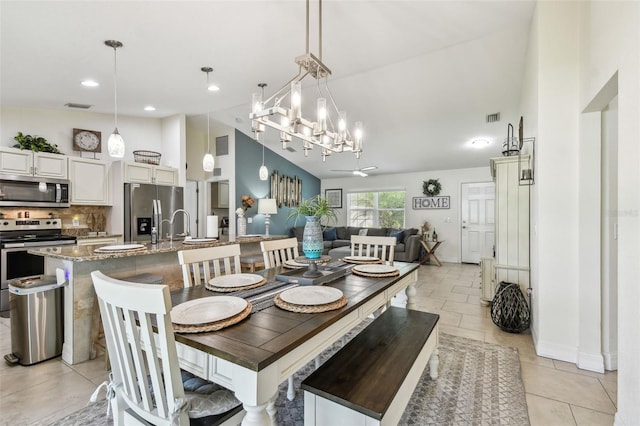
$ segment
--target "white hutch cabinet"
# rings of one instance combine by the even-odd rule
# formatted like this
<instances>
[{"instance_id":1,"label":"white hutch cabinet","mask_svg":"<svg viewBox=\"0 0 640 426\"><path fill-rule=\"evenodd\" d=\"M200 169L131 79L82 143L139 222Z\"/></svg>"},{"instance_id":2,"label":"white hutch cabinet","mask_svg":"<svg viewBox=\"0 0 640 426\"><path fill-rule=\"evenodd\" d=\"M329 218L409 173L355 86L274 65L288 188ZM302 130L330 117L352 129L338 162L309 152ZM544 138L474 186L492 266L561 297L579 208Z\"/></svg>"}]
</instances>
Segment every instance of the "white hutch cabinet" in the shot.
<instances>
[{"instance_id":1,"label":"white hutch cabinet","mask_svg":"<svg viewBox=\"0 0 640 426\"><path fill-rule=\"evenodd\" d=\"M520 185L518 160L525 164L530 160L528 155L510 156L491 159L490 164L491 171L496 187L496 232L495 265L491 264L493 259L483 259L482 268L482 298L484 302L492 300L497 286L502 281L517 283L525 295L529 286L530 272L530 246L529 242L530 234L529 217L530 185ZM491 270L495 267L495 277Z\"/></svg>"}]
</instances>

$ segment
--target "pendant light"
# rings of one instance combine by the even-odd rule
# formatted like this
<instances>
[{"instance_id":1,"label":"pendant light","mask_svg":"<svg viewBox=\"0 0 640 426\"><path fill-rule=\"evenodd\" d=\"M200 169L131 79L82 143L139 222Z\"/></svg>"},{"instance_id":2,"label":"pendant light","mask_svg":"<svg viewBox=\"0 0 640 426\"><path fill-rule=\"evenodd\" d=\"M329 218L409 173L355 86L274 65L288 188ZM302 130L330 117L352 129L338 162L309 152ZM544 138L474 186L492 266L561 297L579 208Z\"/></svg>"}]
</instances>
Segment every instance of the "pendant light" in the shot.
<instances>
[{"instance_id":1,"label":"pendant light","mask_svg":"<svg viewBox=\"0 0 640 426\"><path fill-rule=\"evenodd\" d=\"M204 156L202 162L204 172L213 172L214 168L215 161L213 156L210 151L210 111L209 96L207 93L207 152ZM200 71L206 72L207 78L207 91L209 91L210 84L209 81L209 74L214 70L210 67L202 67Z\"/></svg>"},{"instance_id":2,"label":"pendant light","mask_svg":"<svg viewBox=\"0 0 640 426\"><path fill-rule=\"evenodd\" d=\"M262 164L259 170L259 179L262 181L266 181L268 178L268 170L264 163L264 141L262 141ZM268 85L265 83L261 83L257 85L262 89L262 94L260 102L261 102L264 97L264 88ZM255 133L257 141L261 141L259 139L260 132L258 128Z\"/></svg>"},{"instance_id":3,"label":"pendant light","mask_svg":"<svg viewBox=\"0 0 640 426\"><path fill-rule=\"evenodd\" d=\"M118 131L117 124L117 49L124 46L121 42L114 40L106 40L104 44L114 49L114 108L115 128L113 132L109 137L107 145L109 155L114 158L123 158L125 153L125 143Z\"/></svg>"}]
</instances>

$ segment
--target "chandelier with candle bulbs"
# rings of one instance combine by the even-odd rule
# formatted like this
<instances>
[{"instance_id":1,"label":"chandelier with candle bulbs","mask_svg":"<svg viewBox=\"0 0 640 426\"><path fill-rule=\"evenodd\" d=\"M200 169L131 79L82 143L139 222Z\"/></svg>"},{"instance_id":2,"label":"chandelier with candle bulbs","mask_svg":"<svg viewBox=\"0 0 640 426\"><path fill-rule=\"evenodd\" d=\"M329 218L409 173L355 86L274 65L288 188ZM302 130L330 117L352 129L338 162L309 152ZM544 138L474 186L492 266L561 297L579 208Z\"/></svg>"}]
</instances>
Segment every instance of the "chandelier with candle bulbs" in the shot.
<instances>
[{"instance_id":1,"label":"chandelier with candle bulbs","mask_svg":"<svg viewBox=\"0 0 640 426\"><path fill-rule=\"evenodd\" d=\"M261 135L268 126L279 131L282 148L286 149L294 136L302 141L305 157L314 146L320 148L323 162L332 153L353 152L359 159L363 148L363 131L361 122L356 122L352 133L348 127L346 112L338 108L328 87L327 80L332 71L322 61L322 0L319 0L319 57L309 52L309 0L306 0L306 53L295 58L295 62L300 66L297 74L268 99L263 99L262 93L254 93L252 99L252 110L249 117L252 121L252 127L256 140L260 141ZM316 120L305 119L302 114L302 87L301 82L307 75L316 79L319 96L316 102ZM328 104L332 111L335 121L329 111ZM324 89L319 83L324 81Z\"/></svg>"}]
</instances>

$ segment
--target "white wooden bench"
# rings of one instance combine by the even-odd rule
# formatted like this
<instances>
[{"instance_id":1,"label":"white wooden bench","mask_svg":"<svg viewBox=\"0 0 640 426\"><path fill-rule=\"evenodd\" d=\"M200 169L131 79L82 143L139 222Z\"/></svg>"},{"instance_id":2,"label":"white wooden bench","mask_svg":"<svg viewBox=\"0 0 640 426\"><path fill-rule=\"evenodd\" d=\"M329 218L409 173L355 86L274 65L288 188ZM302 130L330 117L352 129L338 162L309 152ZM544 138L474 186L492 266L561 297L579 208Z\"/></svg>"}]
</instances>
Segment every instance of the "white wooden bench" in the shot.
<instances>
[{"instance_id":1,"label":"white wooden bench","mask_svg":"<svg viewBox=\"0 0 640 426\"><path fill-rule=\"evenodd\" d=\"M390 307L352 340L301 383L304 393L304 424L322 426L355 425L369 426L376 425L397 425L414 390L425 368L429 363L431 379L437 379L438 357L438 315L395 307Z\"/></svg>"}]
</instances>

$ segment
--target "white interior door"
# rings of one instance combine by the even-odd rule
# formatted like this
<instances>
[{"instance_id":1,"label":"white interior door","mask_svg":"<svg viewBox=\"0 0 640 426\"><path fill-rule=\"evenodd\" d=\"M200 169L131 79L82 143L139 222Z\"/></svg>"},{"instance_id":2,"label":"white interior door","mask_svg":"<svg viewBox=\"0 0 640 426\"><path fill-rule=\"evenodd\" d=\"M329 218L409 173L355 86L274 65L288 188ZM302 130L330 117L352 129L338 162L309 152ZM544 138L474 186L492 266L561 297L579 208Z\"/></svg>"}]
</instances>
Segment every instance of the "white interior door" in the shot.
<instances>
[{"instance_id":1,"label":"white interior door","mask_svg":"<svg viewBox=\"0 0 640 426\"><path fill-rule=\"evenodd\" d=\"M492 182L481 182L479 183L462 183L461 194L461 261L464 263L479 263L481 257L492 257L495 243L495 184Z\"/></svg>"}]
</instances>

